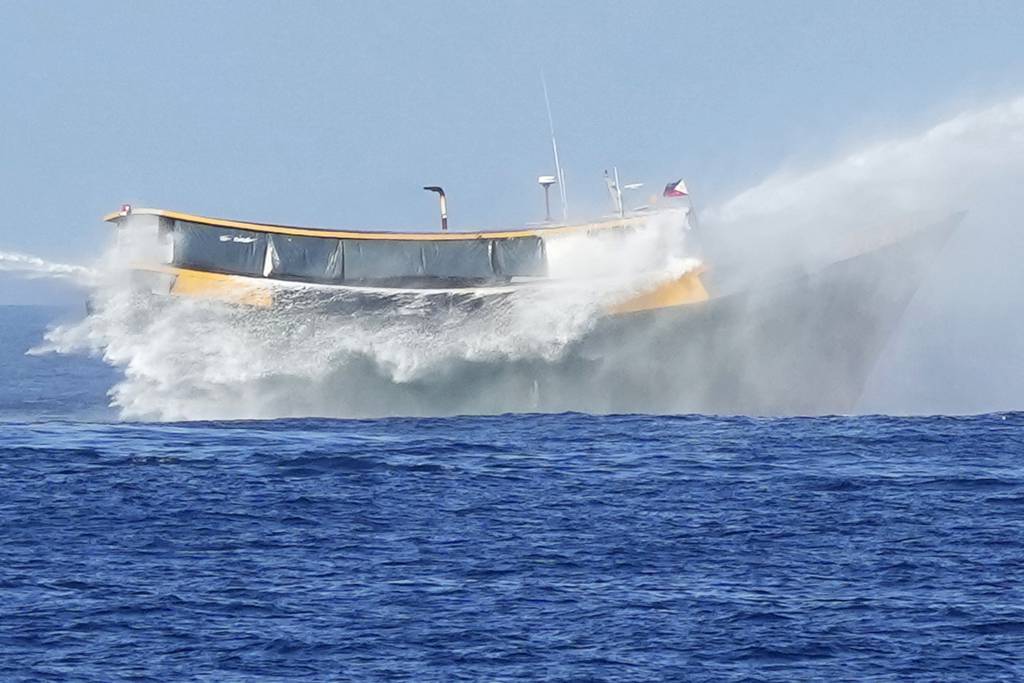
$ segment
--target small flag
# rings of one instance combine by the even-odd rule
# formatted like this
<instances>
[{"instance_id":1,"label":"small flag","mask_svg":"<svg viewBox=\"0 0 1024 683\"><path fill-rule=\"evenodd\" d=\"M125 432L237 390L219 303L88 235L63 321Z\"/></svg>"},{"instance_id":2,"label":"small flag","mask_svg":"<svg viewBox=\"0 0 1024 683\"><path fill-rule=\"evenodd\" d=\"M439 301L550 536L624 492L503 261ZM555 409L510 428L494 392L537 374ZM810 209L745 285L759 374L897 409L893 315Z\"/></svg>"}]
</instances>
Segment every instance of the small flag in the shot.
<instances>
[{"instance_id":1,"label":"small flag","mask_svg":"<svg viewBox=\"0 0 1024 683\"><path fill-rule=\"evenodd\" d=\"M684 181L681 179L677 181L668 183L665 188L663 194L664 197L679 197L688 196L688 190Z\"/></svg>"}]
</instances>

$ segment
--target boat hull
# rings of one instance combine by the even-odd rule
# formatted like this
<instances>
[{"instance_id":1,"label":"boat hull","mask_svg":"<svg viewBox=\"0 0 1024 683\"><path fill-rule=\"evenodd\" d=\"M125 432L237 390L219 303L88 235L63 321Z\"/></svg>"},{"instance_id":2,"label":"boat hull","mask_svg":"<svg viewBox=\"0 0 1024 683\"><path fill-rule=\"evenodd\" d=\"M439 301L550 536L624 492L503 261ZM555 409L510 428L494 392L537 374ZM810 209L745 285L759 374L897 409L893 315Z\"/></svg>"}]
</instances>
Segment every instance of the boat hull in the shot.
<instances>
[{"instance_id":1,"label":"boat hull","mask_svg":"<svg viewBox=\"0 0 1024 683\"><path fill-rule=\"evenodd\" d=\"M898 327L905 310L959 219L920 231L900 241L830 265L815 272L760 285L696 305L666 307L607 317L553 360L453 361L441 371L410 382L386 382L369 363L359 380L361 400L347 411L359 415L432 415L543 412L786 415L843 414L853 412L882 349Z\"/></svg>"},{"instance_id":2,"label":"boat hull","mask_svg":"<svg viewBox=\"0 0 1024 683\"><path fill-rule=\"evenodd\" d=\"M336 404L332 413L353 416L488 414L509 412L686 413L769 415L804 415L852 413L884 345L893 335L905 310L961 217L954 217L809 272L771 276L737 287L705 290L699 272L690 273L691 288L669 282L662 297L645 294L637 305L608 310L590 329L551 357L532 353L473 359L453 354L427 372L398 381L370 355L349 361L337 387L322 387ZM344 297L299 287L286 297L266 289L267 281L168 269L160 274L171 293L248 304L273 315L312 305L326 312L360 315L396 304L394 289L380 295L350 287ZM464 308L498 302L505 294L496 288L484 296L466 292L437 291L427 296L438 306Z\"/></svg>"}]
</instances>

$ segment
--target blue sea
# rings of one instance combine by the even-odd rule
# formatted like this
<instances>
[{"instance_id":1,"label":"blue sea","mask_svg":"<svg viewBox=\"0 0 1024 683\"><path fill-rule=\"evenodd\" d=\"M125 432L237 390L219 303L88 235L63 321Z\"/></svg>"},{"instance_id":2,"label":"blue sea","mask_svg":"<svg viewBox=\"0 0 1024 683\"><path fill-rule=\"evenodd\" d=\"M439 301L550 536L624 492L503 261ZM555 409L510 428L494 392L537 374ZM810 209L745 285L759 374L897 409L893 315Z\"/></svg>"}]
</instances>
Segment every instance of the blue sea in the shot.
<instances>
[{"instance_id":1,"label":"blue sea","mask_svg":"<svg viewBox=\"0 0 1024 683\"><path fill-rule=\"evenodd\" d=\"M222 422L150 423L120 422L106 395L119 373L93 357L27 354L51 323L77 310L0 307L0 681L255 681L302 680L515 681L787 681L1024 680L1024 413L923 417L764 418L577 414L370 420L301 419Z\"/></svg>"}]
</instances>

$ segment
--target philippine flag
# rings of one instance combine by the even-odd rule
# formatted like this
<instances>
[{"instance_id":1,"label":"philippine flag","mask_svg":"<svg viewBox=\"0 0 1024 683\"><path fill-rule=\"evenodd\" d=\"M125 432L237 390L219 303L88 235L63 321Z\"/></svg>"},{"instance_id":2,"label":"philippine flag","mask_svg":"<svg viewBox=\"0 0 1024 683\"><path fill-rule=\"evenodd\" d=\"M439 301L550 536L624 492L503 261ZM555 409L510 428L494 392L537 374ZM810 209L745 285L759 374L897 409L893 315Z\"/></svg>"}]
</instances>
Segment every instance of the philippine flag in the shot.
<instances>
[{"instance_id":1,"label":"philippine flag","mask_svg":"<svg viewBox=\"0 0 1024 683\"><path fill-rule=\"evenodd\" d=\"M684 181L681 179L677 181L668 183L665 188L663 194L664 197L681 197L688 196L688 190Z\"/></svg>"}]
</instances>

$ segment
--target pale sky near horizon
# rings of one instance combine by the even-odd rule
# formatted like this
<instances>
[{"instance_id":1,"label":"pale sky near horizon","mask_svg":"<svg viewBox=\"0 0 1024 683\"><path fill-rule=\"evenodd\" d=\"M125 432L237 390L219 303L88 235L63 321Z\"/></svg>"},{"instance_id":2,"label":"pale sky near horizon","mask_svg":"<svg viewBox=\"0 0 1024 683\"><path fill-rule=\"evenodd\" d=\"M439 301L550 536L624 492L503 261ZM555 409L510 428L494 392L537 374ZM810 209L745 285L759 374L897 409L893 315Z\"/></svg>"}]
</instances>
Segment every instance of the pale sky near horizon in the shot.
<instances>
[{"instance_id":1,"label":"pale sky near horizon","mask_svg":"<svg viewBox=\"0 0 1024 683\"><path fill-rule=\"evenodd\" d=\"M858 142L929 124L954 111L1024 91L1024 2L731 2L368 3L255 1L203 3L111 2L72 3L0 0L0 72L6 92L0 103L0 249L84 264L97 256L106 233L98 217L124 201L217 216L338 227L435 227L436 203L420 186L440 183L449 191L452 227L515 225L540 218L543 205L535 177L552 169L539 72L546 71L573 212L580 216L603 209L602 170L617 163L625 181L640 180L654 187L682 174L703 201L725 198L782 166L813 163ZM61 293L45 284L0 275L0 303L44 301Z\"/></svg>"}]
</instances>

